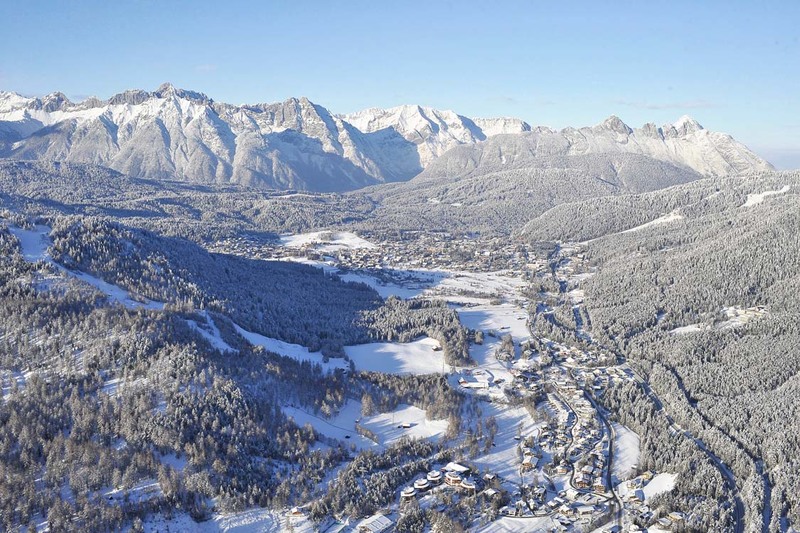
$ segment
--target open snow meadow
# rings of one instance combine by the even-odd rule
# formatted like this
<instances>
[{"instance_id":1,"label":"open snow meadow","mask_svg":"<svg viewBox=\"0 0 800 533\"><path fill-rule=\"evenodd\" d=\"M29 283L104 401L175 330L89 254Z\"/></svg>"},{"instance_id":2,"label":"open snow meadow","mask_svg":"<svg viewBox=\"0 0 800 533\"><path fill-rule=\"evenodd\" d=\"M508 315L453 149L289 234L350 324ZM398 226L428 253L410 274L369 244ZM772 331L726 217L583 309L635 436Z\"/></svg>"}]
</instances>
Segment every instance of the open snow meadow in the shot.
<instances>
[{"instance_id":1,"label":"open snow meadow","mask_svg":"<svg viewBox=\"0 0 800 533\"><path fill-rule=\"evenodd\" d=\"M374 343L345 347L345 352L349 359L353 361L356 367L361 370L398 374L423 374L442 373L446 370L444 357L440 349L439 342L428 338L424 338L407 343Z\"/></svg>"}]
</instances>

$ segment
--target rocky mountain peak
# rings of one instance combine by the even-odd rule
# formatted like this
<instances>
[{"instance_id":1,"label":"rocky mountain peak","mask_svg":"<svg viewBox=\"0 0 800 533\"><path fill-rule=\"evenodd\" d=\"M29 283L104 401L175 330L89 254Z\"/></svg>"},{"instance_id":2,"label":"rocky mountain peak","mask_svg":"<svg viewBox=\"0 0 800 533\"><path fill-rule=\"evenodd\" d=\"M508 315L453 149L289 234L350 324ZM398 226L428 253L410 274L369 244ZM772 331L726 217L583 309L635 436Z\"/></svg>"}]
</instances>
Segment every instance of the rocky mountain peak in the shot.
<instances>
[{"instance_id":1,"label":"rocky mountain peak","mask_svg":"<svg viewBox=\"0 0 800 533\"><path fill-rule=\"evenodd\" d=\"M211 99L206 95L202 93L178 88L169 82L165 82L156 89L152 94L154 96L160 98L166 98L175 97L199 103L210 103Z\"/></svg>"},{"instance_id":2,"label":"rocky mountain peak","mask_svg":"<svg viewBox=\"0 0 800 533\"><path fill-rule=\"evenodd\" d=\"M45 111L50 112L61 110L66 106L71 104L70 100L61 92L55 92L45 96L41 99L40 108Z\"/></svg>"},{"instance_id":3,"label":"rocky mountain peak","mask_svg":"<svg viewBox=\"0 0 800 533\"><path fill-rule=\"evenodd\" d=\"M700 130L704 129L700 123L689 115L683 115L674 123L664 128L665 130L669 129L673 129L678 136L682 137L696 132Z\"/></svg>"},{"instance_id":4,"label":"rocky mountain peak","mask_svg":"<svg viewBox=\"0 0 800 533\"><path fill-rule=\"evenodd\" d=\"M616 115L611 115L600 124L601 127L615 132L622 135L628 135L634 131L626 124Z\"/></svg>"}]
</instances>

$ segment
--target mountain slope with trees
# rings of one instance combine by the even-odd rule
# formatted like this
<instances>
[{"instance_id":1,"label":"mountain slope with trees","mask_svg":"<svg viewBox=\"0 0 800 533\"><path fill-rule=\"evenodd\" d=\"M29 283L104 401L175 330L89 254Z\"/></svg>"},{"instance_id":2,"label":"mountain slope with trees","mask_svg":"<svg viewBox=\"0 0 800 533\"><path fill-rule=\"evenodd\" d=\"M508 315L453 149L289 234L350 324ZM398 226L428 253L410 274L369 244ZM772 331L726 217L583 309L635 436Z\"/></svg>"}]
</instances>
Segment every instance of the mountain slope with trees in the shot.
<instances>
[{"instance_id":1,"label":"mountain slope with trees","mask_svg":"<svg viewBox=\"0 0 800 533\"><path fill-rule=\"evenodd\" d=\"M793 524L800 522L800 501L797 497L798 416L796 399L800 369L797 293L800 288L800 213L797 208L800 176L796 171L704 180L648 194L591 200L557 207L528 224L525 235L534 240L588 241L578 246L594 275L582 282L593 340L621 352L644 375L679 425L697 435L732 469L750 508L764 511L770 520L769 531L778 531L783 516Z\"/></svg>"}]
</instances>

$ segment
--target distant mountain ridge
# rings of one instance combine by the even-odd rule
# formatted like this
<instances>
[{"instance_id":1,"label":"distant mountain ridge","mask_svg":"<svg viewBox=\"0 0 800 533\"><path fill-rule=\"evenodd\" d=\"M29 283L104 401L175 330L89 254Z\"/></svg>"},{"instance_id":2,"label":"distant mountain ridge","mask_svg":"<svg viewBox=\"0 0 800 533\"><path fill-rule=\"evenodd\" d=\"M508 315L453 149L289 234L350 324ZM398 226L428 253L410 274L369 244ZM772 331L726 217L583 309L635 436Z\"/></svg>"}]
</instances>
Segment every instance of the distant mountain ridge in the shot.
<instances>
[{"instance_id":1,"label":"distant mountain ridge","mask_svg":"<svg viewBox=\"0 0 800 533\"><path fill-rule=\"evenodd\" d=\"M452 111L444 111L416 105L405 105L387 109L373 108L346 115L339 116L363 132L370 133L393 130L400 134L405 140L416 145L420 163L423 168L455 146L471 145L484 140L491 136L502 134L512 134L530 131L530 126L522 120L514 118L472 119L459 115Z\"/></svg>"},{"instance_id":2,"label":"distant mountain ridge","mask_svg":"<svg viewBox=\"0 0 800 533\"><path fill-rule=\"evenodd\" d=\"M323 192L344 191L387 182L406 181L430 168L451 169L508 164L509 158L606 153L631 153L644 155L713 176L745 171L771 169L771 165L726 134L707 131L690 117L659 128L650 123L635 131L613 116L595 127L556 131L532 126L517 118L468 118L451 111L409 105L337 115L303 97L272 104L236 105L216 102L204 94L164 84L155 91L129 90L105 100L91 98L75 104L59 92L38 99L0 91L0 158L62 161L99 164L136 177L179 180L207 184L233 183L261 188L309 190Z\"/></svg>"},{"instance_id":3,"label":"distant mountain ridge","mask_svg":"<svg viewBox=\"0 0 800 533\"><path fill-rule=\"evenodd\" d=\"M600 124L591 127L575 128L569 127L559 131L540 126L515 136L499 135L473 146L460 146L449 151L426 168L419 178L452 176L481 169L492 172L498 168L519 168L537 158L604 154L608 155L623 154L642 155L711 177L755 171L774 170L772 165L726 134L706 130L694 119L685 115L674 123L658 127L650 122L641 128L633 129L613 115Z\"/></svg>"}]
</instances>

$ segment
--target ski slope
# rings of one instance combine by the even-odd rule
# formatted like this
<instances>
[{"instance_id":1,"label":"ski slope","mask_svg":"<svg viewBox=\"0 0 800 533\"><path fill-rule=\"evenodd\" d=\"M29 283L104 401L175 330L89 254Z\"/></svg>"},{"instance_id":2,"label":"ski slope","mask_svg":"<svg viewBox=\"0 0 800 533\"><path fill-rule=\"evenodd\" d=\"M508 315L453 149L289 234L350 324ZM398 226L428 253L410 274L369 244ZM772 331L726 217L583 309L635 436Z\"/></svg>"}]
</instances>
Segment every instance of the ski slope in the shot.
<instances>
[{"instance_id":1,"label":"ski slope","mask_svg":"<svg viewBox=\"0 0 800 533\"><path fill-rule=\"evenodd\" d=\"M307 361L312 364L319 364L325 370L332 371L338 368L345 369L349 369L349 365L344 359L332 358L326 362L325 358L321 352L312 352L306 347L296 344L289 343L246 330L240 326L234 323L233 325L237 332L251 344L255 346L260 346L268 351L303 362Z\"/></svg>"},{"instance_id":2,"label":"ski slope","mask_svg":"<svg viewBox=\"0 0 800 533\"><path fill-rule=\"evenodd\" d=\"M48 249L51 243L49 236L51 228L43 225L37 225L34 229L28 230L13 226L9 226L9 230L20 242L23 257L30 262L43 261L53 266L58 270L73 278L89 285L106 295L110 302L120 304L130 309L135 309L139 308L160 310L164 307L163 303L141 298L142 302L133 298L129 292L117 286L84 272L70 270L55 262L49 254Z\"/></svg>"}]
</instances>

